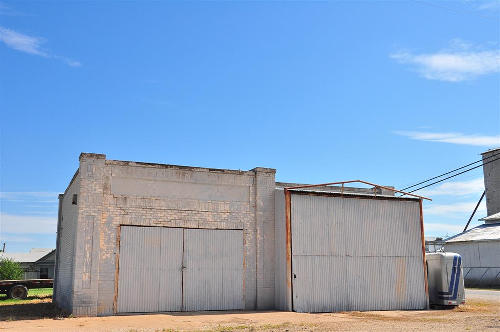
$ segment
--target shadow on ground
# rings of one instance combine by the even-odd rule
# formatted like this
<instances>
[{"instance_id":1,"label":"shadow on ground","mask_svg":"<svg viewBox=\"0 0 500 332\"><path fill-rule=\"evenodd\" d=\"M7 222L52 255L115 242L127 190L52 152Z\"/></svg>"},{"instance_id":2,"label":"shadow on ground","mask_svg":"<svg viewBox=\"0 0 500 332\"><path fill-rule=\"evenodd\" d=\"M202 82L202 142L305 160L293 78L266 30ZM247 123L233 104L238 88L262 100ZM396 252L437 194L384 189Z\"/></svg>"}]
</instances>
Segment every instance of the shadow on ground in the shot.
<instances>
[{"instance_id":1,"label":"shadow on ground","mask_svg":"<svg viewBox=\"0 0 500 332\"><path fill-rule=\"evenodd\" d=\"M38 303L11 304L1 305L0 308L0 321L24 320L29 319L54 318L54 319L68 317L68 315L63 311L57 308L53 303L49 302L40 302Z\"/></svg>"}]
</instances>

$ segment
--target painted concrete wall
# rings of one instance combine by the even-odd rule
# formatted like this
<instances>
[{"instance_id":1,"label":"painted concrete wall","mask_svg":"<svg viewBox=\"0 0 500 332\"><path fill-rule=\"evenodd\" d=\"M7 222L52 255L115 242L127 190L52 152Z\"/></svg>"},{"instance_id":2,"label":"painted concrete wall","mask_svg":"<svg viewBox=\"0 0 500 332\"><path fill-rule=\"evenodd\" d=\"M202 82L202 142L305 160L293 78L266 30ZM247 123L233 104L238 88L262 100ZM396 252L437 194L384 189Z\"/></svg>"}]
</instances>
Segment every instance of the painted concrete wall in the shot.
<instances>
[{"instance_id":1,"label":"painted concrete wall","mask_svg":"<svg viewBox=\"0 0 500 332\"><path fill-rule=\"evenodd\" d=\"M120 225L130 225L220 229L242 229L244 237L244 296L245 310L274 308L274 169L256 168L250 171L235 171L105 160L105 155L91 154L81 154L80 159L80 192L78 204L78 224L75 244L74 277L72 312L76 315L109 315L114 313L115 299L117 288L117 257ZM62 215L67 212L64 204Z\"/></svg>"},{"instance_id":2,"label":"painted concrete wall","mask_svg":"<svg viewBox=\"0 0 500 332\"><path fill-rule=\"evenodd\" d=\"M53 301L60 307L71 312L73 309L73 284L74 276L73 272L75 253L75 242L78 219L78 205L72 205L73 195L79 195L80 189L80 179L77 172L72 180L65 193L59 197L60 203L60 207L58 221L57 246L56 253L56 266L54 292Z\"/></svg>"},{"instance_id":3,"label":"painted concrete wall","mask_svg":"<svg viewBox=\"0 0 500 332\"><path fill-rule=\"evenodd\" d=\"M486 192L486 200L487 212L488 216L492 215L496 213L500 212L500 148L488 151L482 154L483 162L483 168L484 180Z\"/></svg>"}]
</instances>

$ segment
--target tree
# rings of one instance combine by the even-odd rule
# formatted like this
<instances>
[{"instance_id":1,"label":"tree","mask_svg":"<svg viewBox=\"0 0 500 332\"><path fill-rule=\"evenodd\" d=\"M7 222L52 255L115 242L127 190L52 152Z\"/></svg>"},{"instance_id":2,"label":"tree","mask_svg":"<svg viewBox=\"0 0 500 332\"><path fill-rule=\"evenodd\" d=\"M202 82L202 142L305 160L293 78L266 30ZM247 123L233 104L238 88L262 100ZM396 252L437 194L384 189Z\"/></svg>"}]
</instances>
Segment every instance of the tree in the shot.
<instances>
[{"instance_id":1,"label":"tree","mask_svg":"<svg viewBox=\"0 0 500 332\"><path fill-rule=\"evenodd\" d=\"M4 258L0 259L0 280L16 280L23 279L24 272L19 263L7 258Z\"/></svg>"}]
</instances>

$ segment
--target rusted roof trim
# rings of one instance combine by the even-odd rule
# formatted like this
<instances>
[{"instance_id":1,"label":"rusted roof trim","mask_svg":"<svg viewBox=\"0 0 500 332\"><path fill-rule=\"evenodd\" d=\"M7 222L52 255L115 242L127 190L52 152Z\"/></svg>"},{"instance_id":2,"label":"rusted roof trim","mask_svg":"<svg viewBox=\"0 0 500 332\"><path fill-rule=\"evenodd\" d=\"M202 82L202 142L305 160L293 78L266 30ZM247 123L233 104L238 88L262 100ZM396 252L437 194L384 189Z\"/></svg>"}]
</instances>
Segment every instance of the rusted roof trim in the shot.
<instances>
[{"instance_id":1,"label":"rusted roof trim","mask_svg":"<svg viewBox=\"0 0 500 332\"><path fill-rule=\"evenodd\" d=\"M399 193L402 193L403 195L407 195L420 199L425 199L431 201L432 201L432 199L425 197L397 190L393 188L380 185L361 180L350 180L348 181L344 181L327 183L311 185L305 185L289 187L283 188L286 190L301 189L318 187L322 187L332 185L340 185L344 186L344 184L351 183L361 183L365 184L370 185L376 188L380 188ZM340 193L343 194L343 192Z\"/></svg>"}]
</instances>

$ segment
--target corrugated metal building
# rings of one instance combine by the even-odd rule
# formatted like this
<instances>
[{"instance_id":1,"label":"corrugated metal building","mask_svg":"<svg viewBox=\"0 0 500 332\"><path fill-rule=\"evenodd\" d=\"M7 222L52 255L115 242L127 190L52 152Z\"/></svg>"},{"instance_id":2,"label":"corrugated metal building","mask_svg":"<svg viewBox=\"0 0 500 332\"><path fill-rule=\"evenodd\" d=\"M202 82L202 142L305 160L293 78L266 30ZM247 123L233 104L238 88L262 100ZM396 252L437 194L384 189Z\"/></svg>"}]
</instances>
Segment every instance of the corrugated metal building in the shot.
<instances>
[{"instance_id":1,"label":"corrugated metal building","mask_svg":"<svg viewBox=\"0 0 500 332\"><path fill-rule=\"evenodd\" d=\"M118 313L171 311L276 309L302 311L421 309L427 306L421 199L394 197L391 188L379 187L362 189L326 186L290 189L296 184L275 183L275 169L258 168L248 171L226 170L109 160L99 154L81 154L80 166L65 193L60 198L54 302L59 306L77 315L109 315Z\"/></svg>"},{"instance_id":2,"label":"corrugated metal building","mask_svg":"<svg viewBox=\"0 0 500 332\"><path fill-rule=\"evenodd\" d=\"M500 148L486 151L482 154L486 201L487 212L488 216L481 219L485 223L481 225L447 239L444 246L444 251L459 253L462 257L462 262L464 273L464 282L466 287L500 287Z\"/></svg>"},{"instance_id":3,"label":"corrugated metal building","mask_svg":"<svg viewBox=\"0 0 500 332\"><path fill-rule=\"evenodd\" d=\"M313 191L309 189L286 190L276 189L276 213L275 224L277 265L275 302L278 309L302 312L324 312L354 310L424 309L427 305L427 282L425 273L421 203L419 199L405 198L383 195Z\"/></svg>"},{"instance_id":4,"label":"corrugated metal building","mask_svg":"<svg viewBox=\"0 0 500 332\"><path fill-rule=\"evenodd\" d=\"M462 256L464 276L464 282L466 287L500 287L500 212L488 218L485 223L448 239L445 244L445 251L458 253Z\"/></svg>"}]
</instances>

